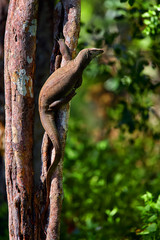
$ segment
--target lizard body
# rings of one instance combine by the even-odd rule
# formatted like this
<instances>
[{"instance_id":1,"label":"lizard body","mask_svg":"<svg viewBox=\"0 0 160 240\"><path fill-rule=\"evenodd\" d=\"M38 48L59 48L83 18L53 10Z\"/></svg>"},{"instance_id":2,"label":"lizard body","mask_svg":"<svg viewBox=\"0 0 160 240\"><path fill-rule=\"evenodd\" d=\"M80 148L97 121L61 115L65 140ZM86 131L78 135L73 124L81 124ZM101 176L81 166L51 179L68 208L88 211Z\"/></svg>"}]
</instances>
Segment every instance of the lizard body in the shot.
<instances>
[{"instance_id":1,"label":"lizard body","mask_svg":"<svg viewBox=\"0 0 160 240\"><path fill-rule=\"evenodd\" d=\"M54 112L59 109L60 106L70 101L75 94L75 90L81 85L82 81L82 75L83 71L92 59L103 52L103 50L94 48L86 49L81 50L75 59L71 60L69 49L61 38L58 42L59 42L61 54L62 54L68 63L64 67L59 68L53 73L50 76L44 84L40 92L39 99L39 111L41 122L53 145L55 149L55 157L48 170L46 178L47 196L47 201L46 209L49 203L49 198L50 186L53 174L61 158L62 154L61 145L58 133L56 128L54 116Z\"/></svg>"}]
</instances>

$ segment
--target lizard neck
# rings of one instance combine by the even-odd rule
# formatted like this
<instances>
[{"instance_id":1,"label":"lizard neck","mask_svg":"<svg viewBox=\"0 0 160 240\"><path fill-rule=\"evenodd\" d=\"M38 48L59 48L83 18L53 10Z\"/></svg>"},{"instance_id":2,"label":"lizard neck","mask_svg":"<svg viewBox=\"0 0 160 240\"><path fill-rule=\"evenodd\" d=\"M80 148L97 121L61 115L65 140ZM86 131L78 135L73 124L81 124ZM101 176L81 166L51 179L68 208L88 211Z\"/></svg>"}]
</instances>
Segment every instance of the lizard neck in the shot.
<instances>
[{"instance_id":1,"label":"lizard neck","mask_svg":"<svg viewBox=\"0 0 160 240\"><path fill-rule=\"evenodd\" d=\"M82 52L81 50L75 59L74 58L75 64L76 64L78 69L82 72L83 72L83 71L87 66L90 62L91 61L88 57L86 53L82 50Z\"/></svg>"}]
</instances>

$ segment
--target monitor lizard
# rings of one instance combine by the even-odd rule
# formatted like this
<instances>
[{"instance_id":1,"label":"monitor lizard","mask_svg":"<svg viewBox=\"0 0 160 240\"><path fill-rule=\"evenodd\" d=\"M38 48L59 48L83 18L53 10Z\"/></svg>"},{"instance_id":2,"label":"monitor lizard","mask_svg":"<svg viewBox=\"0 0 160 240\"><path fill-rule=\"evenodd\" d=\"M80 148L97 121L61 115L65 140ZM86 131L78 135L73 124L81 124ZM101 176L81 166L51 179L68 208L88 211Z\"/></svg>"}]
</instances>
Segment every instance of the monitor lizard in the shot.
<instances>
[{"instance_id":1,"label":"monitor lizard","mask_svg":"<svg viewBox=\"0 0 160 240\"><path fill-rule=\"evenodd\" d=\"M69 49L65 43L63 39L59 39L58 41L61 53L67 62L65 66L59 68L54 72L48 78L41 89L39 96L39 110L40 118L42 125L50 139L55 149L55 155L53 163L51 163L48 169L46 179L46 185L47 193L46 206L44 212L45 213L48 207L49 203L49 199L50 187L53 174L62 156L62 152L60 138L56 127L54 113L64 104L68 103L76 94L75 90L81 86L82 80L82 75L83 71L93 58L94 58L98 55L103 53L103 49L92 48L84 49L80 51L76 58L72 60L71 55Z\"/></svg>"}]
</instances>

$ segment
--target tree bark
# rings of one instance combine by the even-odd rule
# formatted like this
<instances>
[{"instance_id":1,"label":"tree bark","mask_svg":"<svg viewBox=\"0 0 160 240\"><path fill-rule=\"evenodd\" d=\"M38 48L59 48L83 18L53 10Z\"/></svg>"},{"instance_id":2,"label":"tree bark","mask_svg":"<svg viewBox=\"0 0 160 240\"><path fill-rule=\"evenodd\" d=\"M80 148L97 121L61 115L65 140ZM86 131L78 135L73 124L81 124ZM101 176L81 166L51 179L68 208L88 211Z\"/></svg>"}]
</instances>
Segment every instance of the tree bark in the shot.
<instances>
[{"instance_id":1,"label":"tree bark","mask_svg":"<svg viewBox=\"0 0 160 240\"><path fill-rule=\"evenodd\" d=\"M5 169L7 193L9 212L9 235L10 239L33 239L33 208L32 204L33 198L33 169L32 165L33 133L33 117L34 109L33 86L33 81L35 66L36 33L37 21L37 4L36 0L22 1L10 0L5 37L5 96L6 108L5 112L6 116L5 143Z\"/></svg>"},{"instance_id":2,"label":"tree bark","mask_svg":"<svg viewBox=\"0 0 160 240\"><path fill-rule=\"evenodd\" d=\"M0 195L4 197L6 199L5 180L4 161L4 39L5 27L8 9L8 0L1 0L0 3L0 180L1 184L0 191Z\"/></svg>"},{"instance_id":3,"label":"tree bark","mask_svg":"<svg viewBox=\"0 0 160 240\"><path fill-rule=\"evenodd\" d=\"M68 46L74 58L78 40L79 33L80 27L80 0L63 0L62 3L60 1L56 6L54 16L55 16L54 21L54 39L59 38L63 32L64 39L65 37L65 42ZM60 219L62 203L62 195L63 191L62 186L62 162L63 156L61 161L56 170L52 179L51 185L50 196L50 204L48 214L48 218L46 219L44 224L46 233L46 238L47 240L51 239L58 240L60 233ZM69 108L69 104L66 104L59 110L57 115L56 122L57 127L60 137L63 151L63 155L64 155L67 127L68 129ZM43 161L41 180L45 182L47 171L47 163L51 158L51 163L54 159L54 147L52 150L48 150L50 145L50 143L46 133L45 134L43 139L42 150L42 163ZM57 67L59 59L59 54L58 45L55 39L51 59L51 72L53 72ZM61 67L66 64L65 60L62 55Z\"/></svg>"},{"instance_id":4,"label":"tree bark","mask_svg":"<svg viewBox=\"0 0 160 240\"><path fill-rule=\"evenodd\" d=\"M4 92L3 94L4 86L4 53L4 39L5 27L7 15L8 7L8 0L1 0L0 3L0 121L3 125L4 123Z\"/></svg>"},{"instance_id":5,"label":"tree bark","mask_svg":"<svg viewBox=\"0 0 160 240\"><path fill-rule=\"evenodd\" d=\"M44 132L43 128L39 119L38 104L38 98L40 90L44 82L47 78L48 77L50 72L49 68L50 62L50 58L53 45L53 20L54 0L39 0L38 15L37 37L36 56L36 69L35 78L34 91L35 107L34 122L35 126L34 135L34 152L33 150L34 158L34 176L36 185L40 184L39 183L39 179L41 170L41 151L42 137Z\"/></svg>"},{"instance_id":6,"label":"tree bark","mask_svg":"<svg viewBox=\"0 0 160 240\"><path fill-rule=\"evenodd\" d=\"M6 120L5 141L6 145L5 152L5 169L7 192L9 211L9 233L10 239L53 239L58 240L60 233L60 218L62 203L62 159L52 179L50 195L50 205L48 211L48 217L42 222L41 215L46 199L46 188L45 184L40 185L39 191L34 194L33 181L33 158L32 154L33 144L33 118L34 108L33 81L35 66L35 61L37 14L37 4L36 0L22 1L10 0L5 38L5 84ZM63 33L65 41L74 57L75 51L77 45L80 25L80 0L64 0L56 5L54 17L54 38L59 37ZM69 103L60 109L56 118L56 123L64 151L69 113ZM45 133L42 148L42 166L41 183L45 182L48 166L48 160L53 161L54 157L54 150L51 145L47 135ZM51 60L51 69L57 68L60 54L55 40ZM61 66L66 65L65 61L62 56Z\"/></svg>"}]
</instances>

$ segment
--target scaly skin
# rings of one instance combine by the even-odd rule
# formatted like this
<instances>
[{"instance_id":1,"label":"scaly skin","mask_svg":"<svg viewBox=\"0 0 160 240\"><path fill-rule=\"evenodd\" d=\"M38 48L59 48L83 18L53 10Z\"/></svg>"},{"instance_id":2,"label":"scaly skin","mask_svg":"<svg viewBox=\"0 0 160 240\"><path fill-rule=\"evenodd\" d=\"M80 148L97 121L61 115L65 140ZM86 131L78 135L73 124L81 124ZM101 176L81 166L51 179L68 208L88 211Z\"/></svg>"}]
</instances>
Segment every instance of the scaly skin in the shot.
<instances>
[{"instance_id":1,"label":"scaly skin","mask_svg":"<svg viewBox=\"0 0 160 240\"><path fill-rule=\"evenodd\" d=\"M61 54L67 59L67 63L65 66L58 69L52 74L50 76L45 83L42 88L40 92L39 99L39 111L41 122L52 143L55 150L55 158L53 162L50 166L47 173L46 179L47 195L46 206L44 211L44 215L48 207L49 203L49 195L51 182L53 174L62 156L61 145L58 133L55 124L54 116L54 112L62 105L70 101L75 94L75 89L81 85L82 81L82 75L83 71L92 59L103 52L103 50L94 48L87 49L83 49L77 56L74 60L70 60L71 58L68 49L63 40L60 39L59 42Z\"/></svg>"}]
</instances>

